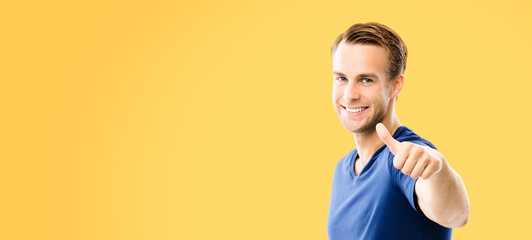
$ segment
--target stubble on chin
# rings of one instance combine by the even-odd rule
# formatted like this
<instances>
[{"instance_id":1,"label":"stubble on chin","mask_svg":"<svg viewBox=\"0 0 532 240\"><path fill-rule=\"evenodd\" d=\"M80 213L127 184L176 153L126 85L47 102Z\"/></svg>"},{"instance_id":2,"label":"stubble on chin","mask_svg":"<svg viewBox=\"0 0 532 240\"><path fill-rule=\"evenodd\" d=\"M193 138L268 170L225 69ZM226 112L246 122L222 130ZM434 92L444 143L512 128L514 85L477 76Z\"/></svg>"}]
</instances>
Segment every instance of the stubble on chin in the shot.
<instances>
[{"instance_id":1,"label":"stubble on chin","mask_svg":"<svg viewBox=\"0 0 532 240\"><path fill-rule=\"evenodd\" d=\"M373 134L376 130L376 125L384 120L386 113L385 111L378 111L377 113L359 128L352 132L359 135L369 135Z\"/></svg>"},{"instance_id":2,"label":"stubble on chin","mask_svg":"<svg viewBox=\"0 0 532 240\"><path fill-rule=\"evenodd\" d=\"M372 127L368 124L366 124L360 128L353 131L353 133L360 135L368 135L372 133Z\"/></svg>"}]
</instances>

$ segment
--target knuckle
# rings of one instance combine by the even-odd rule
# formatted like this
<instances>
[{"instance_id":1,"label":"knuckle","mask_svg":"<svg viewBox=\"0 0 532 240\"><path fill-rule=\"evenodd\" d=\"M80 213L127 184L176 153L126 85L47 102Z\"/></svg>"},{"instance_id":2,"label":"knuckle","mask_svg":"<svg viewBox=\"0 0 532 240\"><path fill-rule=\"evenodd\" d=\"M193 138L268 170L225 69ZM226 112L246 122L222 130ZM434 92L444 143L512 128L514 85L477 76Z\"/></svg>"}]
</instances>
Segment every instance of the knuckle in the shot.
<instances>
[{"instance_id":1,"label":"knuckle","mask_svg":"<svg viewBox=\"0 0 532 240\"><path fill-rule=\"evenodd\" d=\"M400 169L401 167L399 162L397 161L393 161L393 164L395 168Z\"/></svg>"},{"instance_id":2,"label":"knuckle","mask_svg":"<svg viewBox=\"0 0 532 240\"><path fill-rule=\"evenodd\" d=\"M414 145L412 143L408 142L402 142L402 146L406 149L411 150Z\"/></svg>"},{"instance_id":3,"label":"knuckle","mask_svg":"<svg viewBox=\"0 0 532 240\"><path fill-rule=\"evenodd\" d=\"M436 159L435 158L431 158L430 161L431 164L434 165L438 165L439 163L440 162Z\"/></svg>"},{"instance_id":4,"label":"knuckle","mask_svg":"<svg viewBox=\"0 0 532 240\"><path fill-rule=\"evenodd\" d=\"M418 155L423 155L425 154L424 149L418 146L416 146L414 150L414 152Z\"/></svg>"}]
</instances>

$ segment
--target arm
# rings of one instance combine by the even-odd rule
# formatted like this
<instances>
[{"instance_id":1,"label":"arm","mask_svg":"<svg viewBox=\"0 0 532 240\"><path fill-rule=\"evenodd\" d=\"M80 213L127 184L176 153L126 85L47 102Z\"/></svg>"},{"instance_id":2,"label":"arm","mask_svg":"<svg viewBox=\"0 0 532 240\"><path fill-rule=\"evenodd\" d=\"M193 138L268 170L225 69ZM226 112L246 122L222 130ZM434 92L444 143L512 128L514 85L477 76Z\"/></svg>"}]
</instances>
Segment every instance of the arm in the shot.
<instances>
[{"instance_id":1,"label":"arm","mask_svg":"<svg viewBox=\"0 0 532 240\"><path fill-rule=\"evenodd\" d=\"M392 137L384 125L378 123L377 128L377 133L381 139L390 149L394 156L393 164L395 168L400 169L402 173L408 175L415 179L422 177L416 181L415 188L415 193L419 207L428 218L437 223L445 227L452 228L465 226L469 218L470 206L465 186L459 175L450 167L441 153L436 150L426 146L419 145L409 142L398 142Z\"/></svg>"},{"instance_id":2,"label":"arm","mask_svg":"<svg viewBox=\"0 0 532 240\"><path fill-rule=\"evenodd\" d=\"M468 196L464 183L460 177L448 164L442 154L432 148L424 147L430 157L429 161L437 161L436 165L441 165L440 170L431 175L422 176L422 179L418 179L415 185L415 193L417 197L418 205L426 216L433 221L443 226L450 228L462 227L466 225L469 217L470 207ZM411 172L410 176L414 178L417 175L411 176L418 173ZM426 168L425 170L431 170Z\"/></svg>"}]
</instances>

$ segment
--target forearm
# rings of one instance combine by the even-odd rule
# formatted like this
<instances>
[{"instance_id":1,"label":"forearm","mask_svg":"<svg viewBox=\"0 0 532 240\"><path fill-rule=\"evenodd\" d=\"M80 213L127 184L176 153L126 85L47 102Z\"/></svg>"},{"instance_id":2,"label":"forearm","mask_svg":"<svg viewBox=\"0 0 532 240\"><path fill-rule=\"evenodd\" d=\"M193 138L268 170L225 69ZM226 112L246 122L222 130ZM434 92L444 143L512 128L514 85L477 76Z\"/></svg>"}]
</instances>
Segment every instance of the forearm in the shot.
<instances>
[{"instance_id":1,"label":"forearm","mask_svg":"<svg viewBox=\"0 0 532 240\"><path fill-rule=\"evenodd\" d=\"M441 154L438 154L442 161L442 167L440 171L434 174L429 179L418 179L416 183L415 190L420 208L427 217L440 225L451 228L460 227L465 226L468 220L470 211L470 205L465 185L460 177L448 164Z\"/></svg>"}]
</instances>

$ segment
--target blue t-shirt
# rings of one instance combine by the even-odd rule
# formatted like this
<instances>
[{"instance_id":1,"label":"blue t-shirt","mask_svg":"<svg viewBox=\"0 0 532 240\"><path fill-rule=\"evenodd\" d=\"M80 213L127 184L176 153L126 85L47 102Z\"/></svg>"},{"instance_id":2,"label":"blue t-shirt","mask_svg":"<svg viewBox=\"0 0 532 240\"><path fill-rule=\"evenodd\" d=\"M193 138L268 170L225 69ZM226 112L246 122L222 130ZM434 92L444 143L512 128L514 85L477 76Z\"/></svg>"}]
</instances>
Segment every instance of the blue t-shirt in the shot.
<instances>
[{"instance_id":1,"label":"blue t-shirt","mask_svg":"<svg viewBox=\"0 0 532 240\"><path fill-rule=\"evenodd\" d=\"M376 151L372 157L359 173L355 176L354 169L354 163L357 156L357 148L351 151L337 163L333 177L331 196L327 227L328 238L332 240L377 239L407 239L411 240L422 239L452 239L452 228L446 228L428 219L419 208L416 203L414 188L417 179L413 179L393 166L393 160L394 156L386 145ZM400 142L406 141L435 148L433 144L417 135L409 128L400 126L392 136Z\"/></svg>"}]
</instances>

